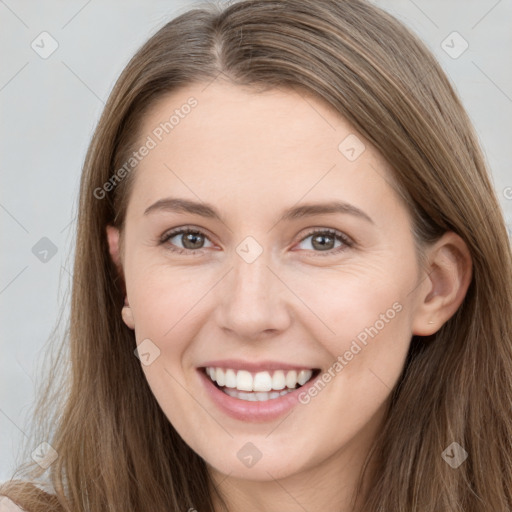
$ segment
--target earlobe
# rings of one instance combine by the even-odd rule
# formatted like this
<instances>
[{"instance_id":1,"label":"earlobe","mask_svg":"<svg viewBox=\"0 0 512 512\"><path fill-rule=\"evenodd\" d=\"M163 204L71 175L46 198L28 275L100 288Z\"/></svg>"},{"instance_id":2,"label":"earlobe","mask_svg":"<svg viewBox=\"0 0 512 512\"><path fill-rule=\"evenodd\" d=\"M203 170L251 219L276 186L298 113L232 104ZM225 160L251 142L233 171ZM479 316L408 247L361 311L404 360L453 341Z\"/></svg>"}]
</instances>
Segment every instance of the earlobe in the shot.
<instances>
[{"instance_id":1,"label":"earlobe","mask_svg":"<svg viewBox=\"0 0 512 512\"><path fill-rule=\"evenodd\" d=\"M125 298L125 303L123 307L121 312L124 323L131 329L133 330L135 328L135 324L133 316L133 313L129 304L126 297Z\"/></svg>"},{"instance_id":2,"label":"earlobe","mask_svg":"<svg viewBox=\"0 0 512 512\"><path fill-rule=\"evenodd\" d=\"M465 298L472 276L472 262L470 252L462 238L453 232L448 232L430 249L428 259L430 263L425 279L426 283L420 290L419 301L413 323L413 334L421 336L431 335L438 331L441 326L453 316Z\"/></svg>"}]
</instances>

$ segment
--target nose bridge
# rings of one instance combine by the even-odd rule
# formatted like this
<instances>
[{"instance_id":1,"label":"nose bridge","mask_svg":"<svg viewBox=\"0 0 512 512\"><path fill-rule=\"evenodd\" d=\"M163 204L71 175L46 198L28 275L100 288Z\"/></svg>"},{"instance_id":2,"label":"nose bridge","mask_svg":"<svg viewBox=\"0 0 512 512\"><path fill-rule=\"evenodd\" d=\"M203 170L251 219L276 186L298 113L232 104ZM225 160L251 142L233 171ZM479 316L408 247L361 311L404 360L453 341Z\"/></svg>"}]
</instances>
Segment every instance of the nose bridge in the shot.
<instances>
[{"instance_id":1,"label":"nose bridge","mask_svg":"<svg viewBox=\"0 0 512 512\"><path fill-rule=\"evenodd\" d=\"M268 296L272 283L273 274L269 269L269 262L267 257L262 255L258 256L256 260L252 262L247 262L238 255L234 258L233 287L233 292L234 296L239 302L242 300L250 300L254 301Z\"/></svg>"},{"instance_id":2,"label":"nose bridge","mask_svg":"<svg viewBox=\"0 0 512 512\"><path fill-rule=\"evenodd\" d=\"M248 338L258 336L262 331L284 329L288 321L287 309L282 302L282 291L278 288L283 286L271 270L270 251L259 250L253 242L249 239L245 245L244 241L237 247L232 260L232 270L226 277L226 281L222 289L219 310L219 326L236 332L240 335Z\"/></svg>"},{"instance_id":3,"label":"nose bridge","mask_svg":"<svg viewBox=\"0 0 512 512\"><path fill-rule=\"evenodd\" d=\"M263 245L252 236L247 236L235 249L232 260L234 270L232 278L233 282L233 286L232 291L237 300L257 300L266 296L268 297L269 288L272 287L272 283L274 276L268 267L272 265L271 258L271 252L269 248L264 249Z\"/></svg>"}]
</instances>

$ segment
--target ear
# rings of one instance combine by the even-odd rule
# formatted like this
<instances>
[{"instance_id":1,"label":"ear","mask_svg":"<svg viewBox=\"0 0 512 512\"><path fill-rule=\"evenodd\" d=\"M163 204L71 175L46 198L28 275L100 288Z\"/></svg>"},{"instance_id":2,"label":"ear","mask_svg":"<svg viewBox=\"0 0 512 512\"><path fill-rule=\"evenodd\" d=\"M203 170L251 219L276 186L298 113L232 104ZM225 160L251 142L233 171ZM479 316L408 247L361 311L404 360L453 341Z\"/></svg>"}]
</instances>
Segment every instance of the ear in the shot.
<instances>
[{"instance_id":1,"label":"ear","mask_svg":"<svg viewBox=\"0 0 512 512\"><path fill-rule=\"evenodd\" d=\"M133 330L135 329L135 324L132 310L130 306L129 305L127 298L125 296L125 302L121 312L122 318L124 322L127 326L128 327Z\"/></svg>"},{"instance_id":2,"label":"ear","mask_svg":"<svg viewBox=\"0 0 512 512\"><path fill-rule=\"evenodd\" d=\"M122 267L120 253L120 245L119 241L120 237L119 229L111 225L107 225L106 230L107 237L109 248L110 255L112 259L119 271L120 271Z\"/></svg>"},{"instance_id":3,"label":"ear","mask_svg":"<svg viewBox=\"0 0 512 512\"><path fill-rule=\"evenodd\" d=\"M460 236L452 232L447 232L428 250L427 259L429 265L425 272L424 284L421 286L412 328L415 335L426 336L433 334L438 331L443 324L453 316L463 301L472 278L472 259L467 246Z\"/></svg>"},{"instance_id":4,"label":"ear","mask_svg":"<svg viewBox=\"0 0 512 512\"><path fill-rule=\"evenodd\" d=\"M106 231L109 248L109 252L112 259L117 268L119 275L123 281L123 287L125 289L120 248L120 234L119 229L107 224ZM121 311L121 315L124 322L130 329L134 329L134 323L133 314L126 296L125 295L124 305Z\"/></svg>"}]
</instances>

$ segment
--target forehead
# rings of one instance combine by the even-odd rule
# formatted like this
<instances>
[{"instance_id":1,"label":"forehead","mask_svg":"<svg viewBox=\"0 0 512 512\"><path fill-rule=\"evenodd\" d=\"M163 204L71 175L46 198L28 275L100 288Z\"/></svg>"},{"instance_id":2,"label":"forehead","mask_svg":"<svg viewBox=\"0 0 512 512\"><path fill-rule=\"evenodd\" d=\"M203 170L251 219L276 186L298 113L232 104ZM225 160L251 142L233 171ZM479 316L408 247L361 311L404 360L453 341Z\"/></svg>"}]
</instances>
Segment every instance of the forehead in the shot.
<instances>
[{"instance_id":1,"label":"forehead","mask_svg":"<svg viewBox=\"0 0 512 512\"><path fill-rule=\"evenodd\" d=\"M310 94L290 89L274 89L259 91L253 88L241 87L222 81L215 81L211 84L195 84L166 95L155 102L143 120L142 135L153 133L160 143L172 145L172 139L179 139L180 146L187 141L187 149L192 147L201 152L201 147L194 142L200 138L202 142L209 144L209 151L217 142L220 150L235 146L241 150L257 149L260 155L282 153L289 149L298 152L319 148L327 152L337 152L340 137L356 132L353 128L323 100ZM238 155L230 151L233 158Z\"/></svg>"},{"instance_id":2,"label":"forehead","mask_svg":"<svg viewBox=\"0 0 512 512\"><path fill-rule=\"evenodd\" d=\"M254 207L281 202L297 202L306 195L308 200L331 196L349 195L355 201L365 200L374 201L384 194L391 192L393 179L390 167L381 156L346 120L317 97L290 89L271 89L263 92L240 87L224 82L215 81L210 84L194 84L166 95L159 99L146 114L141 125L137 147L149 143L151 148L137 166L135 183L141 202L159 199L167 192L208 200L213 197L251 208L247 200L254 199Z\"/></svg>"}]
</instances>

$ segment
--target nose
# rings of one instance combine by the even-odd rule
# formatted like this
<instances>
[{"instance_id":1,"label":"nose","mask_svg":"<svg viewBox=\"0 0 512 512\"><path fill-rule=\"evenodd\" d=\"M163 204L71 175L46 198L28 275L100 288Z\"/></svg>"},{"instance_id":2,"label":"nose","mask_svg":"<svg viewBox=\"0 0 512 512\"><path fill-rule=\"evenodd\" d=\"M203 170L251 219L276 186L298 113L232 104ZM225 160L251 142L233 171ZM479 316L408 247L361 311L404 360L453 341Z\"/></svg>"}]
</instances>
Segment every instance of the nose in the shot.
<instances>
[{"instance_id":1,"label":"nose","mask_svg":"<svg viewBox=\"0 0 512 512\"><path fill-rule=\"evenodd\" d=\"M249 263L235 253L232 268L224 278L217 292L219 297L216 310L216 317L217 325L222 329L242 339L253 340L271 335L276 335L288 328L291 322L290 299L293 295L272 267L264 251L254 262Z\"/></svg>"}]
</instances>

